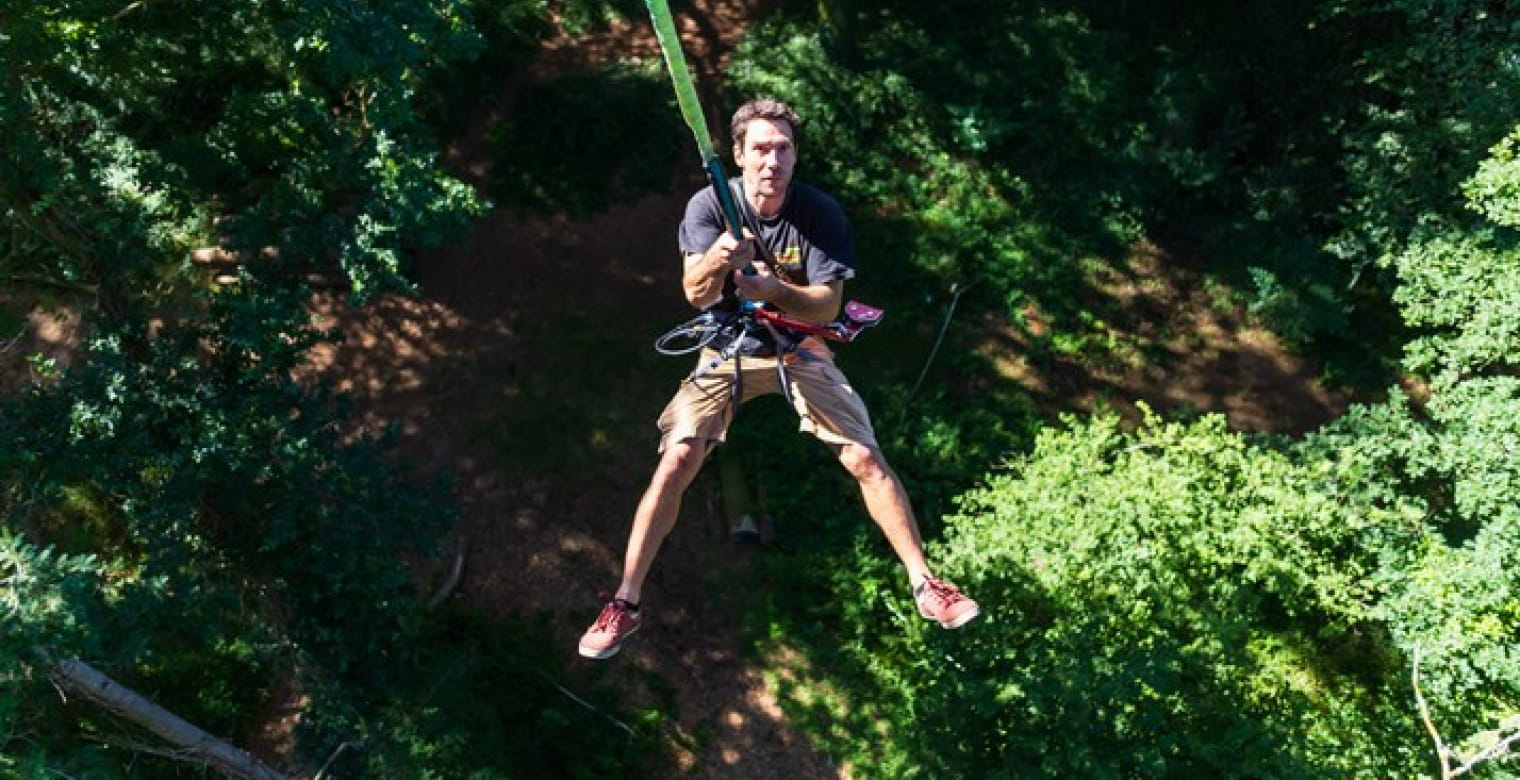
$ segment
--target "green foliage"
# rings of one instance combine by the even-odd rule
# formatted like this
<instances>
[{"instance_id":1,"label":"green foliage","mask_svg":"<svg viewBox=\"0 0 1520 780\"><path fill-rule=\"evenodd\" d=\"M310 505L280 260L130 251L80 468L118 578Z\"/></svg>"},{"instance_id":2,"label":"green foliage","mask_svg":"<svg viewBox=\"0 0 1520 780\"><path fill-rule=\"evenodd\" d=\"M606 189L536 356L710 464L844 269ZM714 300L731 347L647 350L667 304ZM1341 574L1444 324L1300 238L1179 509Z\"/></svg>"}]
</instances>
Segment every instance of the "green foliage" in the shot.
<instances>
[{"instance_id":1,"label":"green foliage","mask_svg":"<svg viewBox=\"0 0 1520 780\"><path fill-rule=\"evenodd\" d=\"M6 533L84 562L51 588L56 601L78 580L105 595L60 608L58 624L33 621L4 656L8 677L39 664L33 648L90 658L130 684L145 684L181 715L217 732L238 733L251 728L279 660L297 660L311 680L336 679L333 710L361 712L367 688L396 671L384 659L412 599L396 558L402 549L424 550L448 519L447 505L412 485L375 443L340 436L341 405L291 378L312 340L300 280L307 270L340 266L361 293L400 283L404 252L437 243L480 207L470 191L434 168L429 144L412 114L413 88L430 64L469 53L472 39L451 2L434 3L199 5L189 14L183 4L33 4L7 12L7 34L0 42L0 120L8 141L0 160L1 271L11 282L67 295L95 335L82 366L56 375L0 408L8 448L0 459ZM252 259L235 287L207 296L182 267L190 249L219 244ZM38 761L83 767L71 730L29 721L17 731Z\"/></svg>"},{"instance_id":2,"label":"green foliage","mask_svg":"<svg viewBox=\"0 0 1520 780\"><path fill-rule=\"evenodd\" d=\"M1420 774L1430 763L1429 747L1409 708L1408 659L1417 646L1425 655L1426 692L1438 702L1437 717L1453 736L1476 732L1515 710L1517 682L1512 633L1515 605L1513 518L1491 523L1475 537L1453 540L1437 506L1408 491L1440 461L1426 424L1393 406L1365 408L1305 445L1281 448L1229 433L1218 416L1187 425L1156 420L1130 434L1106 418L1043 434L1034 451L967 496L934 557L981 600L988 613L970 628L947 635L917 619L880 552L861 546L832 581L840 616L814 645L801 627L784 638L816 647L813 686L785 688L793 718L812 727L831 753L882 777L1097 775L1306 777ZM1513 483L1475 474L1473 482L1494 485L1496 497Z\"/></svg>"},{"instance_id":3,"label":"green foliage","mask_svg":"<svg viewBox=\"0 0 1520 780\"><path fill-rule=\"evenodd\" d=\"M91 616L105 608L107 583L97 575L99 568L93 555L68 555L50 547L40 548L6 528L0 530L0 581L5 585L0 594L0 607L3 611L4 632L0 639L0 676L10 681L18 679L25 659L35 659L36 648L60 645L89 648ZM5 710L1 723L16 715L14 711Z\"/></svg>"},{"instance_id":4,"label":"green foliage","mask_svg":"<svg viewBox=\"0 0 1520 780\"><path fill-rule=\"evenodd\" d=\"M1520 479L1513 454L1520 445L1520 382L1515 381L1511 241L1501 227L1463 233L1448 225L1397 258L1401 306L1423 335L1409 346L1410 367L1433 373L1432 397L1417 411L1399 395L1384 405L1363 407L1299 444L1246 440L1213 416L1189 425L1154 420L1128 434L1105 418L1043 434L1034 452L965 497L936 557L990 609L980 624L946 637L924 627L892 592L877 556L865 552L860 577L842 576L832 583L845 605L830 677L852 681L843 700L794 712L807 723L844 722L847 727L825 732L830 748L886 776L1049 775L1351 776L1422 773L1432 751L1408 705L1410 664L1418 651L1435 721L1453 743L1497 742L1520 707L1520 670L1513 629L1520 607L1520 515L1513 506ZM1508 213L1502 165L1489 164L1469 193L1490 193L1484 212Z\"/></svg>"},{"instance_id":5,"label":"green foliage","mask_svg":"<svg viewBox=\"0 0 1520 780\"><path fill-rule=\"evenodd\" d=\"M1506 225L1472 226L1451 210L1413 230L1389 262L1401 284L1394 297L1417 336L1405 353L1408 367L1429 379L1430 397L1417 407L1398 392L1385 404L1361 407L1300 443L1247 439L1213 416L1188 425L1152 419L1132 433L1103 418L1042 434L1035 449L967 495L932 557L981 601L987 614L967 629L944 635L915 618L883 550L862 542L848 561L822 577L838 606L816 607L778 637L811 650L801 682L778 683L790 711L830 752L883 777L1094 775L1304 777L1421 774L1432 766L1433 749L1411 705L1410 668L1417 651L1434 721L1463 757L1508 736L1520 705L1520 665L1513 628L1520 613L1520 524L1512 497L1520 490L1520 383L1515 380L1514 236ZM1503 218L1514 211L1509 139L1464 187L1474 211ZM1483 767L1495 776L1513 776L1512 764L1496 761ZM808 630L805 620L830 627L826 635ZM815 501L824 490L801 483Z\"/></svg>"},{"instance_id":6,"label":"green foliage","mask_svg":"<svg viewBox=\"0 0 1520 780\"><path fill-rule=\"evenodd\" d=\"M496 89L515 69L525 64L537 51L539 43L553 31L544 0L468 0L464 11L470 26L480 36L481 44L478 55L466 60L454 60L429 69L426 83L417 90L422 114L441 137L452 140L467 134L471 123L483 113L500 107L500 96ZM572 0L563 6L579 5Z\"/></svg>"},{"instance_id":7,"label":"green foliage","mask_svg":"<svg viewBox=\"0 0 1520 780\"><path fill-rule=\"evenodd\" d=\"M428 122L447 140L461 139L469 134L471 123L496 112L512 123L525 112L515 108L516 82L545 40L558 32L573 36L607 31L612 22L644 18L648 12L639 0L517 0L461 0L461 12L480 39L479 51L469 59L438 63L429 68L426 83L416 91ZM569 125L575 136L559 136L560 143L545 150L563 154L566 140L578 136L585 126ZM581 159L589 167L609 161ZM617 155L610 162L628 162ZM648 110L648 105L639 105L638 110ZM669 120L668 112L660 119Z\"/></svg>"},{"instance_id":8,"label":"green foliage","mask_svg":"<svg viewBox=\"0 0 1520 780\"><path fill-rule=\"evenodd\" d=\"M1434 377L1446 385L1458 381L1460 377L1491 372L1520 364L1520 261L1520 245L1511 239L1504 247L1492 232L1471 233L1448 229L1419 241L1394 259L1402 283L1394 295L1404 312L1407 323L1419 330L1407 350L1405 364L1410 371Z\"/></svg>"},{"instance_id":9,"label":"green foliage","mask_svg":"<svg viewBox=\"0 0 1520 780\"><path fill-rule=\"evenodd\" d=\"M450 516L434 492L411 485L375 442L340 435L341 404L291 377L315 337L303 308L305 272L340 267L359 293L401 283L405 252L435 244L481 207L471 192L433 166L434 151L413 114L414 89L431 66L472 52L475 37L462 23L459 3L116 4L34 3L8 10L0 51L0 122L8 141L0 155L0 271L8 281L73 301L94 336L82 365L46 379L0 409L8 449L0 457L6 534L23 550L39 547L73 563L66 576L24 596L31 609L66 599L55 613L33 615L5 651L5 675L35 678L36 650L91 658L130 684L146 684L183 716L219 732L250 729L278 660L296 660L312 681L338 680L332 709L361 713L368 687L396 671L384 658L413 599L396 557L404 549L424 550ZM190 249L219 245L245 259L238 285L210 295L184 270ZM85 767L71 730L28 722L15 732L39 762Z\"/></svg>"},{"instance_id":10,"label":"green foliage","mask_svg":"<svg viewBox=\"0 0 1520 780\"><path fill-rule=\"evenodd\" d=\"M635 776L655 751L651 725L628 717L595 682L544 664L542 646L553 641L542 625L425 616L400 565L403 553L427 553L454 513L443 486L417 485L384 442L343 433L341 400L295 383L290 374L312 338L299 307L283 310L291 319L278 328L276 298L249 300L243 293L208 300L205 321L164 330L132 360L118 338L97 341L88 361L0 412L0 429L15 446L0 455L7 529L0 573L6 628L0 650L0 678L26 702L51 702L35 647L88 658L195 724L240 741L254 730L279 678L291 674L307 698L301 745L308 761L320 761L346 741L342 769L358 774L454 777L532 777L564 770L577 777ZM81 743L77 731L115 738L120 725L88 713L70 716L53 706L0 709L6 758L99 777L128 776L120 760ZM559 677L597 705L590 711L554 686ZM607 749L584 751L584 734L607 732ZM45 539L90 553L42 551L30 539ZM263 326L232 332L252 311L261 312ZM186 343L219 344L219 350L186 356ZM611 722L632 723L632 735Z\"/></svg>"},{"instance_id":11,"label":"green foliage","mask_svg":"<svg viewBox=\"0 0 1520 780\"><path fill-rule=\"evenodd\" d=\"M1388 368L1383 355L1396 347L1378 328L1350 327L1373 316L1386 323L1386 290L1366 268L1337 261L1321 247L1337 231L1344 189L1334 173L1346 150L1333 135L1362 104L1351 47L1376 36L1349 24L1325 23L1315 2L1234 5L1073 3L1037 6L966 2L947 9L908 3L875 4L871 14L852 14L848 57L808 20L783 14L747 34L730 77L740 96L771 93L795 103L804 117L803 176L823 180L854 205L863 255L895 268L904 298L955 284L978 286L967 302L972 318L989 311L1019 325L1031 303L1062 347L1089 359L1112 347L1086 333L1089 323L1114 319L1113 305L1094 290L1095 269L1121 272L1114 261L1141 239L1241 291L1256 313L1295 345L1331 354L1345 363L1337 376L1355 380Z\"/></svg>"},{"instance_id":12,"label":"green foliage","mask_svg":"<svg viewBox=\"0 0 1520 780\"><path fill-rule=\"evenodd\" d=\"M1481 2L1426 3L1406 0L1368 3L1326 2L1320 12L1328 24L1355 31L1363 48L1355 60L1355 73L1362 84L1357 111L1345 117L1346 152L1342 162L1348 191L1337 235L1327 246L1347 261L1365 265L1401 250L1411 231L1430 217L1460 209L1458 184L1484 156L1484 150L1513 124L1513 107L1520 96L1520 72L1512 60L1520 35L1510 15Z\"/></svg>"},{"instance_id":13,"label":"green foliage","mask_svg":"<svg viewBox=\"0 0 1520 780\"><path fill-rule=\"evenodd\" d=\"M1405 364L1409 371L1432 378L1442 387L1453 386L1468 377L1503 374L1520 364L1520 263L1520 237L1515 232L1515 214L1520 213L1520 168L1514 164L1514 147L1520 134L1514 134L1493 148L1491 156L1464 185L1471 210L1489 216L1498 226L1465 227L1458 216L1431 218L1410 234L1406 248L1388 259L1402 282L1395 295L1407 322L1418 329L1419 336L1407 347Z\"/></svg>"},{"instance_id":14,"label":"green foliage","mask_svg":"<svg viewBox=\"0 0 1520 780\"><path fill-rule=\"evenodd\" d=\"M648 13L645 6L637 0L569 0L558 4L559 23L563 25L566 31L574 35L582 34L605 28L607 23L630 18L638 18Z\"/></svg>"},{"instance_id":15,"label":"green foliage","mask_svg":"<svg viewBox=\"0 0 1520 780\"><path fill-rule=\"evenodd\" d=\"M31 3L7 13L7 36L0 44L0 75L8 83L0 98L0 124L8 140L0 160L0 211L11 230L3 231L7 274L35 284L63 286L90 293L107 315L124 316L137 298L155 290L191 248L220 244L256 255L268 247L292 273L339 264L361 292L396 283L403 251L432 244L480 206L458 182L436 170L428 140L413 115L414 89L428 69L448 59L470 55L475 43L454 0L423 3L219 3L187 10L185 4Z\"/></svg>"},{"instance_id":16,"label":"green foliage","mask_svg":"<svg viewBox=\"0 0 1520 780\"><path fill-rule=\"evenodd\" d=\"M102 330L84 364L0 409L0 429L12 445L0 459L6 524L13 534L70 548L68 577L17 596L30 605L56 604L57 626L44 622L21 637L58 655L87 657L128 672L123 682L148 681L181 716L208 728L247 728L262 689L258 682L237 692L223 686L268 677L279 648L292 650L308 680L338 680L339 701L315 700L318 709L362 706L370 688L397 674L395 646L404 618L416 607L397 555L404 550L427 551L452 514L435 489L415 486L374 440L347 440L336 424L337 401L296 383L291 373L314 337L297 302L287 296L213 295L199 322L168 324L147 342ZM82 587L107 595L76 605ZM9 662L29 663L24 655L7 653Z\"/></svg>"},{"instance_id":17,"label":"green foliage","mask_svg":"<svg viewBox=\"0 0 1520 780\"><path fill-rule=\"evenodd\" d=\"M1406 366L1429 380L1430 396L1417 419L1404 410L1346 426L1362 448L1386 454L1385 479L1430 503L1430 521L1441 534L1416 551L1388 579L1387 619L1406 645L1426 650L1425 675L1436 716L1453 742L1465 734L1486 733L1493 721L1520 713L1520 661L1512 628L1520 611L1520 582L1515 564L1520 557L1520 516L1512 498L1520 488L1520 470L1513 455L1520 446L1520 383L1513 374L1520 357L1520 333L1511 325L1517 312L1516 236L1504 221L1520 207L1512 137L1499 144L1464 187L1470 208L1500 223L1463 230L1455 215L1412 232L1407 248L1391 259L1402 283L1396 296L1408 320L1420 329L1406 351Z\"/></svg>"},{"instance_id":18,"label":"green foliage","mask_svg":"<svg viewBox=\"0 0 1520 780\"><path fill-rule=\"evenodd\" d=\"M1470 206L1496 224L1512 228L1520 228L1520 130L1516 130L1490 150L1490 156L1479 164L1477 173L1465 182L1463 190Z\"/></svg>"},{"instance_id":19,"label":"green foliage","mask_svg":"<svg viewBox=\"0 0 1520 780\"><path fill-rule=\"evenodd\" d=\"M423 615L401 561L428 554L456 511L445 485L420 482L386 437L354 430L343 399L297 378L312 343L342 337L312 329L307 274L340 270L356 294L407 285L405 264L415 250L437 245L484 207L472 191L436 167L437 149L420 111L437 123L455 114L428 104L418 89L454 83L482 43L466 20L489 21L484 40L518 52L548 27L542 2L438 2L43 3L7 9L0 44L0 130L0 273L8 283L61 299L79 311L90 339L72 368L40 371L36 382L0 405L1 570L0 680L8 689L0 710L0 771L96 777L166 775L182 770L168 760L101 746L126 735L112 717L60 706L45 677L46 657L81 656L201 727L243 743L293 688L305 697L298 761L321 761L340 743L362 737L363 746L345 753L383 774L436 766L440 776L514 776L525 766L568 766L585 776L616 775L644 759L649 737L642 731L618 750L583 754L572 737L595 719L550 686L502 703L463 694L468 706L449 711L427 697L468 685L443 673L453 664ZM544 636L529 632L521 644L491 645L466 664L476 678L522 668ZM239 261L232 280L208 287L186 260L193 250L218 246ZM480 751L457 740L462 727L481 737ZM393 703L402 694L428 703L418 711ZM484 65L508 62L513 54L497 49Z\"/></svg>"},{"instance_id":20,"label":"green foliage","mask_svg":"<svg viewBox=\"0 0 1520 780\"><path fill-rule=\"evenodd\" d=\"M886 733L829 743L880 776L1074 775L1153 776L1178 772L1232 776L1321 776L1418 767L1418 750L1390 751L1402 735L1401 670L1383 632L1365 613L1375 594L1366 580L1379 561L1367 542L1418 517L1415 506L1376 508L1349 501L1355 462L1300 466L1284 453L1252 445L1225 430L1219 417L1189 425L1153 423L1133 434L1120 433L1111 419L1044 434L1033 454L967 497L938 554L943 569L969 584L989 611L974 629L947 635L915 618L900 593L867 588L861 617L846 621L838 639L848 667L865 671L876 684L855 694L870 702Z\"/></svg>"},{"instance_id":21,"label":"green foliage","mask_svg":"<svg viewBox=\"0 0 1520 780\"><path fill-rule=\"evenodd\" d=\"M1520 483L1506 451L1520 441L1513 418L1519 401L1514 384L1479 381L1431 400L1432 417L1419 416L1402 399L1354 412L1305 443L1308 455L1350 451L1366 465L1359 488L1369 501L1385 502L1392 498L1425 502L1424 514L1406 543L1384 546L1374 584L1381 597L1371 610L1408 657L1420 651L1422 686L1439 728L1453 744L1520 710L1520 671L1512 628L1520 606L1520 583L1514 566L1520 541L1511 494ZM1460 410L1462 419L1449 416L1451 410Z\"/></svg>"}]
</instances>

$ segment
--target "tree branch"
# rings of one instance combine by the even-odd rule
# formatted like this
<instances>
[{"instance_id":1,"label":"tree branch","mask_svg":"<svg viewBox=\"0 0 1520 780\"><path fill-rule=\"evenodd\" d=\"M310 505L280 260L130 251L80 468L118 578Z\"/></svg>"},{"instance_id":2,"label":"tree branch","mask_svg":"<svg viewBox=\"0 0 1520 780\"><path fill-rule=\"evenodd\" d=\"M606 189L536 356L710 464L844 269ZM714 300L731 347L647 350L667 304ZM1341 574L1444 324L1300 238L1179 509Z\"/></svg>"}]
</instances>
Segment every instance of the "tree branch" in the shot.
<instances>
[{"instance_id":1,"label":"tree branch","mask_svg":"<svg viewBox=\"0 0 1520 780\"><path fill-rule=\"evenodd\" d=\"M351 747L356 747L357 743L349 741L345 741L339 745L324 763L315 775L313 780L324 780L328 771L339 756Z\"/></svg>"},{"instance_id":2,"label":"tree branch","mask_svg":"<svg viewBox=\"0 0 1520 780\"><path fill-rule=\"evenodd\" d=\"M0 284L13 288L24 285L49 288L66 292L82 293L92 296L98 294L99 288L95 285L73 282L66 280L34 276L18 275L0 276Z\"/></svg>"},{"instance_id":3,"label":"tree branch","mask_svg":"<svg viewBox=\"0 0 1520 780\"><path fill-rule=\"evenodd\" d=\"M456 547L456 552L449 575L427 602L427 610L433 610L442 605L457 588L462 580L466 559L466 542L461 538Z\"/></svg>"},{"instance_id":4,"label":"tree branch","mask_svg":"<svg viewBox=\"0 0 1520 780\"><path fill-rule=\"evenodd\" d=\"M155 751L161 755L211 766L227 776L244 780L290 780L288 776L269 767L241 749L204 731L121 684L84 662L74 659L55 660L45 651L38 651L50 667L49 676L61 685L147 730L179 750Z\"/></svg>"},{"instance_id":5,"label":"tree branch","mask_svg":"<svg viewBox=\"0 0 1520 780\"><path fill-rule=\"evenodd\" d=\"M1412 652L1412 669L1411 682L1422 722L1433 741L1441 765L1442 779L1448 779L1453 777L1450 766L1450 753L1432 719L1428 705L1423 695L1420 685L1420 665L1421 649L1417 645Z\"/></svg>"},{"instance_id":6,"label":"tree branch","mask_svg":"<svg viewBox=\"0 0 1520 780\"><path fill-rule=\"evenodd\" d=\"M538 671L539 675L564 695L576 703L607 720L622 729L631 737L635 735L634 729L616 718L602 711L589 702L581 698L544 672Z\"/></svg>"},{"instance_id":7,"label":"tree branch","mask_svg":"<svg viewBox=\"0 0 1520 780\"><path fill-rule=\"evenodd\" d=\"M1506 753L1511 745L1520 740L1520 731L1516 731L1480 752L1471 760L1452 772L1451 777L1456 777L1471 771L1481 762L1496 758Z\"/></svg>"},{"instance_id":8,"label":"tree branch","mask_svg":"<svg viewBox=\"0 0 1520 780\"><path fill-rule=\"evenodd\" d=\"M88 233L64 214L53 208L47 208L41 213L34 213L33 209L36 199L25 192L6 188L0 181L0 199L9 209L14 219L14 224L57 250L66 256L82 263L89 263L91 256L88 246Z\"/></svg>"},{"instance_id":9,"label":"tree branch","mask_svg":"<svg viewBox=\"0 0 1520 780\"><path fill-rule=\"evenodd\" d=\"M136 0L111 16L111 20L115 21L137 10L146 4L147 0Z\"/></svg>"}]
</instances>

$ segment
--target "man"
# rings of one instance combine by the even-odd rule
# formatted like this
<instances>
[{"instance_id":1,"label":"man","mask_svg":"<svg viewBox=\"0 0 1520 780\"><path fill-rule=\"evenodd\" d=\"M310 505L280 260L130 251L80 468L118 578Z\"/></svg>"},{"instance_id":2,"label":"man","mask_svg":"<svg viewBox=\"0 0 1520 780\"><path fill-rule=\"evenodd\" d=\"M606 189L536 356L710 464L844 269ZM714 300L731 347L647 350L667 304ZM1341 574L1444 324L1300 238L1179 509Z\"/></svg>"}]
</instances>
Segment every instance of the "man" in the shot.
<instances>
[{"instance_id":1,"label":"man","mask_svg":"<svg viewBox=\"0 0 1520 780\"><path fill-rule=\"evenodd\" d=\"M640 592L658 549L677 519L682 496L699 471L710 448L723 441L737 405L760 394L782 391L775 361L782 359L802 429L824 442L860 486L867 509L907 571L920 614L946 628L958 628L979 615L979 606L953 586L932 576L904 488L879 449L865 405L833 363L832 354L817 338L807 338L789 353L727 361L714 370L684 383L659 418L661 459L635 512L619 588L578 644L581 656L598 659L610 658L641 625ZM844 282L854 276L855 257L849 225L839 204L828 194L793 179L799 121L792 109L779 101L761 99L741 105L730 124L734 155L741 172L738 199L750 225L741 241L726 230L718 198L709 187L690 198L678 235L684 262L683 284L688 301L698 309L738 307L739 299L764 303L796 319L825 324L840 312ZM707 350L698 365L710 365L715 354ZM753 275L740 272L753 263Z\"/></svg>"}]
</instances>

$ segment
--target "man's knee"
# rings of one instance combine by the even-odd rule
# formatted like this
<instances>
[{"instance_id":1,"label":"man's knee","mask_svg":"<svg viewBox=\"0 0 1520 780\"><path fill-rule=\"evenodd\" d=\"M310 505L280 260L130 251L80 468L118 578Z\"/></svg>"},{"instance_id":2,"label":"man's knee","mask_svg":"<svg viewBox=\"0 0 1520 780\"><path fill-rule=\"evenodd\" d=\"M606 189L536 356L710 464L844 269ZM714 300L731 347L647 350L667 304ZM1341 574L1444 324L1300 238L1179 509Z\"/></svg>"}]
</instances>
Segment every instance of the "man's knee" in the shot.
<instances>
[{"instance_id":1,"label":"man's knee","mask_svg":"<svg viewBox=\"0 0 1520 780\"><path fill-rule=\"evenodd\" d=\"M656 479L660 481L675 481L681 483L689 483L700 469L708 449L708 442L698 439L687 439L669 444L662 454L656 470Z\"/></svg>"},{"instance_id":2,"label":"man's knee","mask_svg":"<svg viewBox=\"0 0 1520 780\"><path fill-rule=\"evenodd\" d=\"M890 478L892 473L880 451L872 447L855 443L847 443L838 448L838 459L847 471L858 480L864 482Z\"/></svg>"}]
</instances>

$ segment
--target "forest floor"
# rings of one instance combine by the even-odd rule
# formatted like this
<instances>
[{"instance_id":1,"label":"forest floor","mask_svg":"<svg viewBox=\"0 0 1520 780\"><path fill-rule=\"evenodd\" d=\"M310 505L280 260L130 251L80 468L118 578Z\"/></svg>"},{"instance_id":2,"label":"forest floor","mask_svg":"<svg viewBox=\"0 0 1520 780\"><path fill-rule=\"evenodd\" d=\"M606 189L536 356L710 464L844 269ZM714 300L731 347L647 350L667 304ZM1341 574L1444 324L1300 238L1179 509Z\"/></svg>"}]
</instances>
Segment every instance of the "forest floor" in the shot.
<instances>
[{"instance_id":1,"label":"forest floor","mask_svg":"<svg viewBox=\"0 0 1520 780\"><path fill-rule=\"evenodd\" d=\"M364 401L372 427L399 422L414 454L454 474L465 512L456 534L468 550L468 566L456 599L490 615L549 615L564 655L575 660L575 640L597 612L596 593L615 587L631 514L656 460L654 418L688 367L685 361L652 354L651 336L690 315L681 298L674 229L688 193L701 184L698 170L673 174L672 189L581 221L497 211L478 221L467 239L423 257L417 267L422 297L387 299L363 314L330 303L326 312L353 335L343 344L319 351L317 365ZM649 624L609 664L609 679L629 696L630 706L656 706L669 717L663 728L686 776L723 778L835 778L850 774L791 728L726 605L722 589L739 581L749 552L730 541L715 478L705 472L693 488L645 590ZM1122 340L1168 356L1166 361L1120 361L1107 370L1059 360L1036 369L1020 356L1028 345L995 322L986 324L986 347L1007 380L1018 381L1047 413L1090 410L1098 402L1132 416L1138 399L1160 410L1221 411L1240 430L1292 433L1307 431L1343 411L1346 400L1320 387L1316 367L1284 348L1272 334L1212 298L1199 279L1152 247L1137 247L1104 290L1133 316L1115 326ZM682 26L698 77L712 80L764 0L698 0ZM549 42L526 78L658 52L648 27L635 25L576 40L564 36ZM491 176L485 136L510 103L511 83L503 100L451 150L450 165L479 185Z\"/></svg>"},{"instance_id":2,"label":"forest floor","mask_svg":"<svg viewBox=\"0 0 1520 780\"><path fill-rule=\"evenodd\" d=\"M748 556L765 554L732 543L714 477L704 472L691 492L647 586L648 623L614 660L593 663L575 657L575 641L597 612L596 592L615 587L633 508L656 461L654 418L689 366L651 352L652 335L690 315L680 293L674 230L688 193L701 184L699 171L673 172L670 193L649 195L583 221L496 211L477 221L467 237L418 261L419 297L388 296L369 309L354 312L335 300L319 301L321 314L350 333L342 344L322 346L314 356L314 367L355 396L370 431L399 424L405 448L427 466L453 475L464 513L454 535L468 553L464 578L453 597L457 605L496 617L547 616L566 660L549 666L601 663L607 680L627 696L628 708L655 707L667 717L660 727L685 776L705 778L836 778L850 775L790 726L728 604L724 588L741 583ZM1103 290L1132 314L1113 325L1120 340L1167 359L1122 361L1101 370L1074 360L1032 365L1022 357L1029 345L995 321L985 324L986 348L1006 380L1020 383L1046 412L1086 411L1101 403L1133 416L1138 399L1160 410L1222 411L1236 429L1298 434L1343 412L1348 399L1320 387L1317 367L1286 349L1273 335L1213 298L1199 277L1154 247L1138 246ZM749 20L773 4L770 0L696 0L681 22L695 72L711 89ZM632 56L658 56L648 25L635 24L580 38L555 37L523 78L534 78ZM450 153L449 165L478 186L491 177L487 135L511 104L512 82ZM38 312L26 345L63 355L73 325Z\"/></svg>"}]
</instances>

